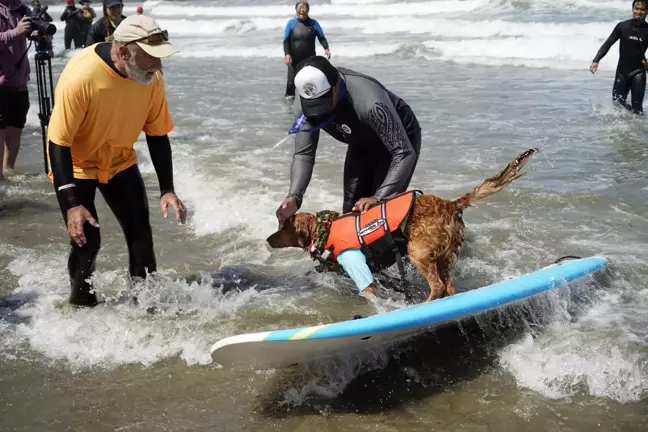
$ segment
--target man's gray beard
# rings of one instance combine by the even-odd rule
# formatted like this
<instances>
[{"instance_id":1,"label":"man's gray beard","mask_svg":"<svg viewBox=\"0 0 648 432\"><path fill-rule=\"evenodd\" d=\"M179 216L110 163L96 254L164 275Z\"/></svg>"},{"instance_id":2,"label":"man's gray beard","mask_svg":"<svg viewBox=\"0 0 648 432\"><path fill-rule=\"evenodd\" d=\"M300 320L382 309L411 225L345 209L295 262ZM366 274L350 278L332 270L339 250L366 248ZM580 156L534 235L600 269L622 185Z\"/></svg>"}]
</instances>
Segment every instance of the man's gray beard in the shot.
<instances>
[{"instance_id":1,"label":"man's gray beard","mask_svg":"<svg viewBox=\"0 0 648 432\"><path fill-rule=\"evenodd\" d=\"M146 85L150 84L153 81L155 74L154 72L149 74L149 72L144 71L135 64L134 58L133 58L127 62L126 67L126 71L129 78L141 84Z\"/></svg>"}]
</instances>

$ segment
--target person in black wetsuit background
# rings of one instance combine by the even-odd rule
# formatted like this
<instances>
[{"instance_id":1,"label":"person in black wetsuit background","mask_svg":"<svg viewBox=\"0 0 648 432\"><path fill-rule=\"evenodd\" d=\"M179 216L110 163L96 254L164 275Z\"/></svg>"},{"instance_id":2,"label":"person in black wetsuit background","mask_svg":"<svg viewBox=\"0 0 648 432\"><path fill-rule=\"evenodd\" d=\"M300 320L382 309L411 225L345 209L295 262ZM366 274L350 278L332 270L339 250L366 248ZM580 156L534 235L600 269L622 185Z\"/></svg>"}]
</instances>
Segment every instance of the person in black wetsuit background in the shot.
<instances>
[{"instance_id":1,"label":"person in black wetsuit background","mask_svg":"<svg viewBox=\"0 0 648 432\"><path fill-rule=\"evenodd\" d=\"M648 0L634 0L632 5L633 11L633 18L617 24L611 34L598 51L590 67L590 71L594 74L597 70L599 62L607 53L616 40L620 40L619 51L619 58L616 71L616 76L613 88L613 102L622 106L636 114L643 114L643 102L646 85L646 70L648 63L645 57L645 52L648 45L648 25L645 21L648 5ZM626 98L631 91L631 104L627 105Z\"/></svg>"},{"instance_id":2,"label":"person in black wetsuit background","mask_svg":"<svg viewBox=\"0 0 648 432\"><path fill-rule=\"evenodd\" d=\"M75 49L82 48L84 42L81 38L83 34L82 25L83 27L83 18L81 14L81 10L76 7L74 0L67 0L67 4L60 18L61 21L65 21L66 24L64 32L64 41L65 49L69 50L71 47L73 41Z\"/></svg>"},{"instance_id":3,"label":"person in black wetsuit background","mask_svg":"<svg viewBox=\"0 0 648 432\"><path fill-rule=\"evenodd\" d=\"M313 56L301 62L296 69L295 83L300 99L302 112L289 132L295 134L295 150L290 171L290 185L288 194L275 213L281 227L299 209L312 175L321 129L335 139L348 145L344 164L342 213L357 211L364 212L378 201L407 190L417 164L421 145L421 129L414 113L408 104L372 77L341 67L336 68L323 56Z\"/></svg>"},{"instance_id":4,"label":"person in black wetsuit background","mask_svg":"<svg viewBox=\"0 0 648 432\"><path fill-rule=\"evenodd\" d=\"M326 57L330 59L330 52L327 40L322 29L317 21L309 17L309 3L306 1L299 1L295 6L296 12L296 16L288 22L284 31L283 42L283 46L285 57L284 61L288 68L288 73L285 96L288 97L294 97L295 93L294 78L294 70L301 61L316 54L315 45L315 38L319 39L320 43L325 50Z\"/></svg>"}]
</instances>

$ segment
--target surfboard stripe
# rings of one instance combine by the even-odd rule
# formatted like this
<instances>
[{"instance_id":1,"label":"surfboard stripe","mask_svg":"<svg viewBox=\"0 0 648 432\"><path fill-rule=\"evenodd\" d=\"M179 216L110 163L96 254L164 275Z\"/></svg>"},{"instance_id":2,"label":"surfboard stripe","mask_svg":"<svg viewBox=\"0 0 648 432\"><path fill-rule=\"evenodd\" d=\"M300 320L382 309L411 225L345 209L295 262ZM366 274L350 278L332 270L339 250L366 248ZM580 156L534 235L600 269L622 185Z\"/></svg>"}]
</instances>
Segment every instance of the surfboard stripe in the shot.
<instances>
[{"instance_id":1,"label":"surfboard stripe","mask_svg":"<svg viewBox=\"0 0 648 432\"><path fill-rule=\"evenodd\" d=\"M318 330L326 327L330 325L331 324L326 324L322 325L316 326L306 328L299 331L293 335L290 339L291 340L307 339L308 338L314 333Z\"/></svg>"},{"instance_id":2,"label":"surfboard stripe","mask_svg":"<svg viewBox=\"0 0 648 432\"><path fill-rule=\"evenodd\" d=\"M296 340L307 339L319 330L325 328L329 326L334 323L329 323L331 324L326 324L317 326L303 327L293 329L272 331L265 335L263 341L279 341Z\"/></svg>"}]
</instances>

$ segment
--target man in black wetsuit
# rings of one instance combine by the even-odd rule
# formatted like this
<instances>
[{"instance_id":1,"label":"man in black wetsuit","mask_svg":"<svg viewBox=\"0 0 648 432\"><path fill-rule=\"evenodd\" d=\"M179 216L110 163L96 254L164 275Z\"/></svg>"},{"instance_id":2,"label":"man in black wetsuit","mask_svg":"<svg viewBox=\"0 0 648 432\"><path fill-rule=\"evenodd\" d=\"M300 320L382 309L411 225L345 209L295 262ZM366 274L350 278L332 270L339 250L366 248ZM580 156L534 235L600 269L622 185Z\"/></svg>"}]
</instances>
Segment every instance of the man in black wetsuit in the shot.
<instances>
[{"instance_id":1,"label":"man in black wetsuit","mask_svg":"<svg viewBox=\"0 0 648 432\"><path fill-rule=\"evenodd\" d=\"M315 44L315 39L318 38L325 51L326 56L330 59L330 52L327 40L323 32L321 27L317 21L309 17L309 5L307 1L300 1L295 5L296 13L296 17L291 19L287 24L284 32L283 45L285 57L284 61L288 68L288 73L285 97L294 97L295 93L294 78L294 69L305 58L316 55Z\"/></svg>"},{"instance_id":2,"label":"man in black wetsuit","mask_svg":"<svg viewBox=\"0 0 648 432\"><path fill-rule=\"evenodd\" d=\"M609 37L604 43L596 55L590 67L592 73L596 72L600 60L604 57L615 42L620 39L619 54L615 82L613 88L613 101L636 114L643 114L643 102L646 84L646 68L648 64L645 57L645 52L648 45L648 25L645 21L648 5L648 0L633 0L633 18L617 24ZM631 105L627 104L626 97L631 90Z\"/></svg>"},{"instance_id":3,"label":"man in black wetsuit","mask_svg":"<svg viewBox=\"0 0 648 432\"><path fill-rule=\"evenodd\" d=\"M125 19L115 31L113 43L99 43L84 49L69 61L59 77L55 95L56 101L49 124L47 153L50 167L49 177L53 182L72 248L67 262L71 285L70 303L80 306L95 306L98 300L89 279L93 273L101 242L95 198L98 189L120 224L125 236L129 258L129 269L131 277L146 278L147 274L157 270L146 188L138 166L137 156L133 147L141 131L145 133L150 155L160 186L160 209L165 217L172 206L175 210L177 219L185 224L187 210L174 191L172 153L168 134L173 128L161 73L163 59L177 52L168 41L168 34L151 17L135 15Z\"/></svg>"},{"instance_id":4,"label":"man in black wetsuit","mask_svg":"<svg viewBox=\"0 0 648 432\"><path fill-rule=\"evenodd\" d=\"M413 174L420 153L421 137L421 128L412 110L404 101L373 78L345 68L334 68L325 57L313 56L300 63L295 78L295 84L300 97L302 112L291 129L291 133L296 133L295 150L292 161L290 189L276 213L280 226L298 210L311 178L321 129L339 141L348 144L344 169L343 212L356 211L364 212L373 204L394 194L406 191Z\"/></svg>"}]
</instances>

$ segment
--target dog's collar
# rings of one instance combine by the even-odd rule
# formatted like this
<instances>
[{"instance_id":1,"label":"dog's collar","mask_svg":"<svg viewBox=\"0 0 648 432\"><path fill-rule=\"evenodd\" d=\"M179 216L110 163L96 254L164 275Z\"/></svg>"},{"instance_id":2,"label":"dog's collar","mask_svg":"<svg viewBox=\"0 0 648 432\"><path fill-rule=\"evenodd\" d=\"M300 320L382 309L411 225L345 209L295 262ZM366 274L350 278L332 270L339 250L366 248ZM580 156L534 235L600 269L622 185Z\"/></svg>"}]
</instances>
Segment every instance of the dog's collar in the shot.
<instances>
[{"instance_id":1,"label":"dog's collar","mask_svg":"<svg viewBox=\"0 0 648 432\"><path fill-rule=\"evenodd\" d=\"M326 260L328 257L328 253L325 254L325 246L327 242L333 218L330 211L324 211L316 213L316 225L315 232L312 234L311 243L308 248L308 251L312 259L322 259Z\"/></svg>"}]
</instances>

